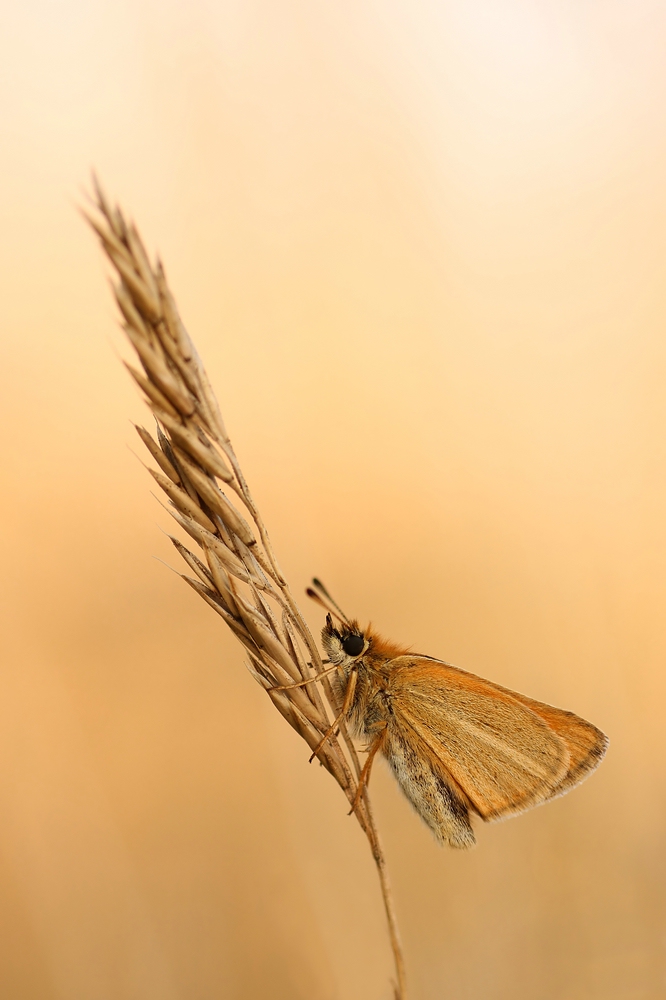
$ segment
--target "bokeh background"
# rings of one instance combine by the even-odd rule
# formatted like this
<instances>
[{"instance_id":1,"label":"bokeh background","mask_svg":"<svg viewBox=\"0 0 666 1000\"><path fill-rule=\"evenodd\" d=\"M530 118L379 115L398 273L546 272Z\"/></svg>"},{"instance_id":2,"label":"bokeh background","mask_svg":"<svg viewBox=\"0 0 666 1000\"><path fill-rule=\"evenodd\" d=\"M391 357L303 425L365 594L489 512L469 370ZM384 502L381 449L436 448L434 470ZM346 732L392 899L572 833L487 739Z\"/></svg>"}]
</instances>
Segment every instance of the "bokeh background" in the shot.
<instances>
[{"instance_id":1,"label":"bokeh background","mask_svg":"<svg viewBox=\"0 0 666 1000\"><path fill-rule=\"evenodd\" d=\"M469 854L441 850L411 810L383 766L375 769L372 790L391 868L414 1000L650 1000L666 995L666 759L664 749L666 546L666 8L655 0L381 0L209 0L28 0L0 7L0 311L2 600L0 690L0 993L11 1000L389 1000L391 965L374 865L339 790L269 704L219 620L159 560L176 563L129 420L146 414L119 361L122 344L99 250L77 213L92 165L163 257L183 315L209 369L236 447L295 591L318 573L349 611L400 641L589 718L612 737L608 758L592 779L567 797L506 823L478 829L479 846Z\"/></svg>"}]
</instances>

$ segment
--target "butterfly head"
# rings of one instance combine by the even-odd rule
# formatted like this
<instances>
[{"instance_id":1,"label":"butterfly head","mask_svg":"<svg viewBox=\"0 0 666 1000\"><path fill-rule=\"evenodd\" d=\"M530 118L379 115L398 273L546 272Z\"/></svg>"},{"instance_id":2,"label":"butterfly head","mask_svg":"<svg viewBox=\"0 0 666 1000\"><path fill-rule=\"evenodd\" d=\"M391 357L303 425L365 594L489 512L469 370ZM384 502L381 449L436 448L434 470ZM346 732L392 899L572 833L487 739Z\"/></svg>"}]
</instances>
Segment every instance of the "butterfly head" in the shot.
<instances>
[{"instance_id":1,"label":"butterfly head","mask_svg":"<svg viewBox=\"0 0 666 1000\"><path fill-rule=\"evenodd\" d=\"M357 622L343 623L336 627L330 614L327 614L326 623L322 631L322 641L324 648L331 663L344 668L350 666L353 662L358 660L369 650L370 640L359 626Z\"/></svg>"}]
</instances>

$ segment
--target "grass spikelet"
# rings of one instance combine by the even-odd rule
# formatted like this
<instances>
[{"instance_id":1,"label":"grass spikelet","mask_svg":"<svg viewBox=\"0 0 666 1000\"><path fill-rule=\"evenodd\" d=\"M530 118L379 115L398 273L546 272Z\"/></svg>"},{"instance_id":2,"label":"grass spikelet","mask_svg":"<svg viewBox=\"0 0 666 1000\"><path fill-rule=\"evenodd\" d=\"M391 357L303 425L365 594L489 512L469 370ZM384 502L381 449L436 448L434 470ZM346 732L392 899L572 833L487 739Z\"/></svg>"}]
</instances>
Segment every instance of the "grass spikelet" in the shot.
<instances>
[{"instance_id":1,"label":"grass spikelet","mask_svg":"<svg viewBox=\"0 0 666 1000\"><path fill-rule=\"evenodd\" d=\"M144 427L135 428L158 469L148 470L167 499L166 509L200 549L200 557L175 538L171 540L193 576L183 574L183 579L225 622L248 653L248 668L287 723L296 731L341 788L367 838L379 875L396 970L396 1000L406 999L404 965L385 862L366 786L357 801L358 781L361 769L355 747L342 721L338 733L319 746L338 713L336 698L316 643L281 572L265 526L245 480L202 363L181 320L161 263L151 264L135 225L127 222L120 208L111 206L97 181L93 179L95 214L84 213L115 273L114 292L127 336L142 370L126 365L157 422L157 441Z\"/></svg>"}]
</instances>

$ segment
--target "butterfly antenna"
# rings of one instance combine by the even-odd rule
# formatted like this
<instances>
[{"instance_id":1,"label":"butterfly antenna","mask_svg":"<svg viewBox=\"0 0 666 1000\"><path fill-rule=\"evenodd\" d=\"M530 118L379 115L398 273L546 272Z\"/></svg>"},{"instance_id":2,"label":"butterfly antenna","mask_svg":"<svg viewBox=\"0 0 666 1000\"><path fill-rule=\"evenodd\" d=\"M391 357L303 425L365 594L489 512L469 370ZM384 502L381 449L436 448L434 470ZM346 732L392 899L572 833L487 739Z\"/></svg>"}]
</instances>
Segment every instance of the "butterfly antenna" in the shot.
<instances>
[{"instance_id":1,"label":"butterfly antenna","mask_svg":"<svg viewBox=\"0 0 666 1000\"><path fill-rule=\"evenodd\" d=\"M306 590L306 595L327 611L330 615L331 608L330 610L328 603L323 600L318 593L311 588L309 586ZM340 618L337 614L335 618Z\"/></svg>"},{"instance_id":2,"label":"butterfly antenna","mask_svg":"<svg viewBox=\"0 0 666 1000\"><path fill-rule=\"evenodd\" d=\"M350 625L349 619L331 596L321 581L317 578L313 578L312 583L319 593L317 593L309 588L307 593L321 604L325 606L323 598L327 603L327 610L330 610L343 624Z\"/></svg>"},{"instance_id":3,"label":"butterfly antenna","mask_svg":"<svg viewBox=\"0 0 666 1000\"><path fill-rule=\"evenodd\" d=\"M315 591L311 588L306 588L306 594L326 611L328 620L330 620L332 616L343 625L347 624L345 620L341 618L340 614L325 600Z\"/></svg>"}]
</instances>

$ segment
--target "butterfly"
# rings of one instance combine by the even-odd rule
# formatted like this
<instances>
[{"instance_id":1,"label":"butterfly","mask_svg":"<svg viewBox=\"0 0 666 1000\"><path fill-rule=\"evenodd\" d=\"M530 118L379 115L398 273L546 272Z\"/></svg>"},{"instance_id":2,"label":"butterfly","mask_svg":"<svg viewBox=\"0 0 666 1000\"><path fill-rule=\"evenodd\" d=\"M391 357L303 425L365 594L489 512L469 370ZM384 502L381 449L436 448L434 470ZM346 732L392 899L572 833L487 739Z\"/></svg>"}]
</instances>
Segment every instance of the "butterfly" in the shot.
<instances>
[{"instance_id":1,"label":"butterfly","mask_svg":"<svg viewBox=\"0 0 666 1000\"><path fill-rule=\"evenodd\" d=\"M354 808L367 784L374 759L381 751L404 793L440 843L466 849L476 842L470 819L475 815L486 821L503 819L566 793L596 769L607 751L608 739L598 728L576 715L535 700L432 657L414 653L381 637L370 627L364 629L345 615L316 578L306 593L328 610L321 639L335 678L342 709L322 744L344 718L353 736L368 743L368 754L361 773Z\"/></svg>"}]
</instances>

